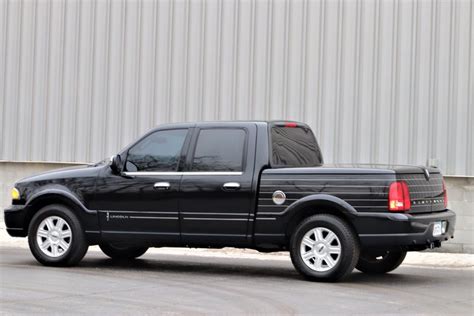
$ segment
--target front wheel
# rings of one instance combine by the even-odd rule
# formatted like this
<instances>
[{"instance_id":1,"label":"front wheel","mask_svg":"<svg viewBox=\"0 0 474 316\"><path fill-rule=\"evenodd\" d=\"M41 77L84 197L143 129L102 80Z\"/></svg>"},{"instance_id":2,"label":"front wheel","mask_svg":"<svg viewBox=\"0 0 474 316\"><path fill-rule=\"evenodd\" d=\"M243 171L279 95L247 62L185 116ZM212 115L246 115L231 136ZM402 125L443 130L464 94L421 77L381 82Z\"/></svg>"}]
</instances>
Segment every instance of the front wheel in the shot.
<instances>
[{"instance_id":1,"label":"front wheel","mask_svg":"<svg viewBox=\"0 0 474 316\"><path fill-rule=\"evenodd\" d=\"M120 246L122 245L107 243L102 243L98 245L103 252L103 253L110 257L110 258L115 259L129 260L137 258L145 254L149 247Z\"/></svg>"},{"instance_id":2,"label":"front wheel","mask_svg":"<svg viewBox=\"0 0 474 316\"><path fill-rule=\"evenodd\" d=\"M349 275L355 267L359 257L359 245L358 240L355 234L346 222L335 216L327 214L320 214L308 218L298 225L293 234L290 243L290 253L293 264L298 271L309 280L318 281L337 281Z\"/></svg>"},{"instance_id":3,"label":"front wheel","mask_svg":"<svg viewBox=\"0 0 474 316\"><path fill-rule=\"evenodd\" d=\"M80 222L76 215L67 207L63 205L56 204L45 206L34 215L30 223L28 233L28 240L30 249L35 258L42 264L50 266L71 266L77 264L84 256L88 249L88 244Z\"/></svg>"},{"instance_id":4,"label":"front wheel","mask_svg":"<svg viewBox=\"0 0 474 316\"><path fill-rule=\"evenodd\" d=\"M363 251L360 256L359 261L355 267L360 271L369 274L383 274L394 270L401 265L404 260L406 256L407 251L390 251Z\"/></svg>"}]
</instances>

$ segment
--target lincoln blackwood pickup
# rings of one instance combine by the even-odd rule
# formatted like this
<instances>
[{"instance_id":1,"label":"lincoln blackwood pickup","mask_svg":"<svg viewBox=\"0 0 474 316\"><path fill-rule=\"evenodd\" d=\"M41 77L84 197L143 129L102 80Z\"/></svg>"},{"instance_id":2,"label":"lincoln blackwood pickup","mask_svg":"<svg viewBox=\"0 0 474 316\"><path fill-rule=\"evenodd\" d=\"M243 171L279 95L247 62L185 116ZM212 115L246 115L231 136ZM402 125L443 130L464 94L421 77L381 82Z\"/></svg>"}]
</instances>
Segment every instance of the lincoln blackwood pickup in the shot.
<instances>
[{"instance_id":1,"label":"lincoln blackwood pickup","mask_svg":"<svg viewBox=\"0 0 474 316\"><path fill-rule=\"evenodd\" d=\"M83 258L89 246L98 244L105 254L114 259L134 259L144 254L149 247L228 247L251 248L264 252L288 250L295 268L308 279L335 281L347 276L355 268L366 273L385 273L399 267L407 252L437 247L454 235L455 214L447 208L447 195L442 175L437 168L414 166L352 165L324 166L319 146L310 128L301 122L207 122L164 125L152 130L111 158L92 165L57 170L23 179L15 183L12 193L12 206L4 211L7 230L11 236L28 237L31 252L41 264L56 266L68 266L76 264Z\"/></svg>"}]
</instances>

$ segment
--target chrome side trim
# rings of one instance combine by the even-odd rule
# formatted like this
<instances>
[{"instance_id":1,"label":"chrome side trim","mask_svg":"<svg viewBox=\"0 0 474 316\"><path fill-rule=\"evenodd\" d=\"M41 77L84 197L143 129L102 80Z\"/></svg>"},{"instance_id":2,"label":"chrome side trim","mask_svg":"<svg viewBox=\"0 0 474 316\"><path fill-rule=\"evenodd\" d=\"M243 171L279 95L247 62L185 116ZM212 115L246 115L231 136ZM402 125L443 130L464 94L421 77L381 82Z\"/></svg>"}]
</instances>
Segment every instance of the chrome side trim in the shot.
<instances>
[{"instance_id":1,"label":"chrome side trim","mask_svg":"<svg viewBox=\"0 0 474 316\"><path fill-rule=\"evenodd\" d=\"M239 175L243 175L243 172L147 172L143 171L141 172L124 172L124 175L131 176L178 176L182 175L191 176L204 176L208 175L213 176L224 176Z\"/></svg>"},{"instance_id":2,"label":"chrome side trim","mask_svg":"<svg viewBox=\"0 0 474 316\"><path fill-rule=\"evenodd\" d=\"M193 236L216 237L247 237L247 235L243 234L224 234L206 233L181 233L181 236Z\"/></svg>"},{"instance_id":3,"label":"chrome side trim","mask_svg":"<svg viewBox=\"0 0 474 316\"><path fill-rule=\"evenodd\" d=\"M176 217L161 217L143 216L129 216L130 219L149 219L166 220L177 220L180 218Z\"/></svg>"},{"instance_id":4,"label":"chrome side trim","mask_svg":"<svg viewBox=\"0 0 474 316\"><path fill-rule=\"evenodd\" d=\"M380 192L363 191L357 192L351 192L321 191L304 191L296 192L292 191L294 192L286 192L286 194L306 194L310 195L319 194L324 194L329 195L327 194L335 195L333 194L346 195L350 194L361 195L363 194L368 195L368 194L375 195L383 195L388 197L388 194L382 191ZM273 194L273 192L269 192L265 191L266 192L259 192L262 194ZM422 192L413 192L413 194L420 193ZM428 193L432 193L430 192L425 192Z\"/></svg>"},{"instance_id":5,"label":"chrome side trim","mask_svg":"<svg viewBox=\"0 0 474 316\"><path fill-rule=\"evenodd\" d=\"M269 178L265 178L261 179L262 183L264 181L313 181L317 182L324 181L373 181L386 181L384 182L394 181L393 178L376 178L370 179L372 178L355 178L351 179L345 178L335 178L337 177L331 178L294 178L299 175L294 175L293 178L273 178L275 179ZM317 175L311 175L314 176L319 176Z\"/></svg>"},{"instance_id":6,"label":"chrome side trim","mask_svg":"<svg viewBox=\"0 0 474 316\"><path fill-rule=\"evenodd\" d=\"M226 212L193 212L183 211L179 213L185 215L223 215L228 216L226 215L233 216L231 215L244 216L252 216L252 214L241 212L228 213Z\"/></svg>"},{"instance_id":7,"label":"chrome side trim","mask_svg":"<svg viewBox=\"0 0 474 316\"><path fill-rule=\"evenodd\" d=\"M99 210L100 213L110 212L111 213L129 213L148 214L170 214L177 215L180 213L176 212L158 211L134 211L116 210Z\"/></svg>"},{"instance_id":8,"label":"chrome side trim","mask_svg":"<svg viewBox=\"0 0 474 316\"><path fill-rule=\"evenodd\" d=\"M265 185L263 184L259 186L262 187L292 187L296 186L301 187L315 187L336 188L358 188L362 187L367 188L367 187L374 188L385 188L389 186L387 185L379 185L381 186L373 185L331 185L322 183L320 184L304 184L306 185L293 183L294 184L277 184Z\"/></svg>"},{"instance_id":9,"label":"chrome side trim","mask_svg":"<svg viewBox=\"0 0 474 316\"><path fill-rule=\"evenodd\" d=\"M248 221L248 219L234 218L204 218L184 217L183 220L203 221Z\"/></svg>"},{"instance_id":10,"label":"chrome side trim","mask_svg":"<svg viewBox=\"0 0 474 316\"><path fill-rule=\"evenodd\" d=\"M256 233L253 235L258 236L270 236L281 237L285 236L285 234L281 234L265 233Z\"/></svg>"},{"instance_id":11,"label":"chrome side trim","mask_svg":"<svg viewBox=\"0 0 474 316\"><path fill-rule=\"evenodd\" d=\"M346 201L356 202L363 201L383 201L385 205L385 202L387 202L387 199L343 199ZM264 201L272 201L272 198L266 198L260 197L257 199ZM285 200L290 201L296 201L300 199L301 198L288 198Z\"/></svg>"},{"instance_id":12,"label":"chrome side trim","mask_svg":"<svg viewBox=\"0 0 474 316\"><path fill-rule=\"evenodd\" d=\"M154 232L134 231L119 231L103 230L102 233L105 234L126 234L149 235L160 235L175 236L179 236L180 234L181 233L165 232Z\"/></svg>"},{"instance_id":13,"label":"chrome side trim","mask_svg":"<svg viewBox=\"0 0 474 316\"><path fill-rule=\"evenodd\" d=\"M389 207L385 206L356 206L352 205L353 208L357 210L364 209L386 209ZM280 212L264 212L260 211L259 214L262 215L283 215L286 211L287 210ZM258 205L258 208L269 207L287 207L290 205ZM426 205L412 205L412 207L425 206L429 206L429 204L424 204Z\"/></svg>"}]
</instances>

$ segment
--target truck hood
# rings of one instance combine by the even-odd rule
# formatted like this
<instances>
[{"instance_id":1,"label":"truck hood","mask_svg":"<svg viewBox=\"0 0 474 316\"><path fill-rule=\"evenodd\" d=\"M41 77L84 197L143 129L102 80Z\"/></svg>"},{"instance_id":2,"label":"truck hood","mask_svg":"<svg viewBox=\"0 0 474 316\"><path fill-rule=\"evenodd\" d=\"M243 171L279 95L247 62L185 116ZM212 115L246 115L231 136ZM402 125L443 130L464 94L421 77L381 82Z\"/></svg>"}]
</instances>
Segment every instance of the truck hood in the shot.
<instances>
[{"instance_id":1,"label":"truck hood","mask_svg":"<svg viewBox=\"0 0 474 316\"><path fill-rule=\"evenodd\" d=\"M46 181L62 179L70 178L93 177L98 175L99 170L103 168L106 164L98 164L94 165L85 165L69 167L57 169L37 174L23 178L15 183L18 184L26 184L31 182Z\"/></svg>"}]
</instances>

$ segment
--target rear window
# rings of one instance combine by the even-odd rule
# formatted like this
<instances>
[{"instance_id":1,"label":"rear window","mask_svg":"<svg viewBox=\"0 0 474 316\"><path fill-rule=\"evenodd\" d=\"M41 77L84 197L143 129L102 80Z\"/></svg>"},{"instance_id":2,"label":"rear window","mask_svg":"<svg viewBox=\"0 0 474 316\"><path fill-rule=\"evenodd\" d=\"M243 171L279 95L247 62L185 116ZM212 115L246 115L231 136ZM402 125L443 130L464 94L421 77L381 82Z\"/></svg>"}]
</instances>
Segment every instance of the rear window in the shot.
<instances>
[{"instance_id":1,"label":"rear window","mask_svg":"<svg viewBox=\"0 0 474 316\"><path fill-rule=\"evenodd\" d=\"M307 167L318 166L322 164L322 157L320 149L310 128L300 126L296 127L287 127L273 126L271 130L272 162L272 166L277 167Z\"/></svg>"}]
</instances>

